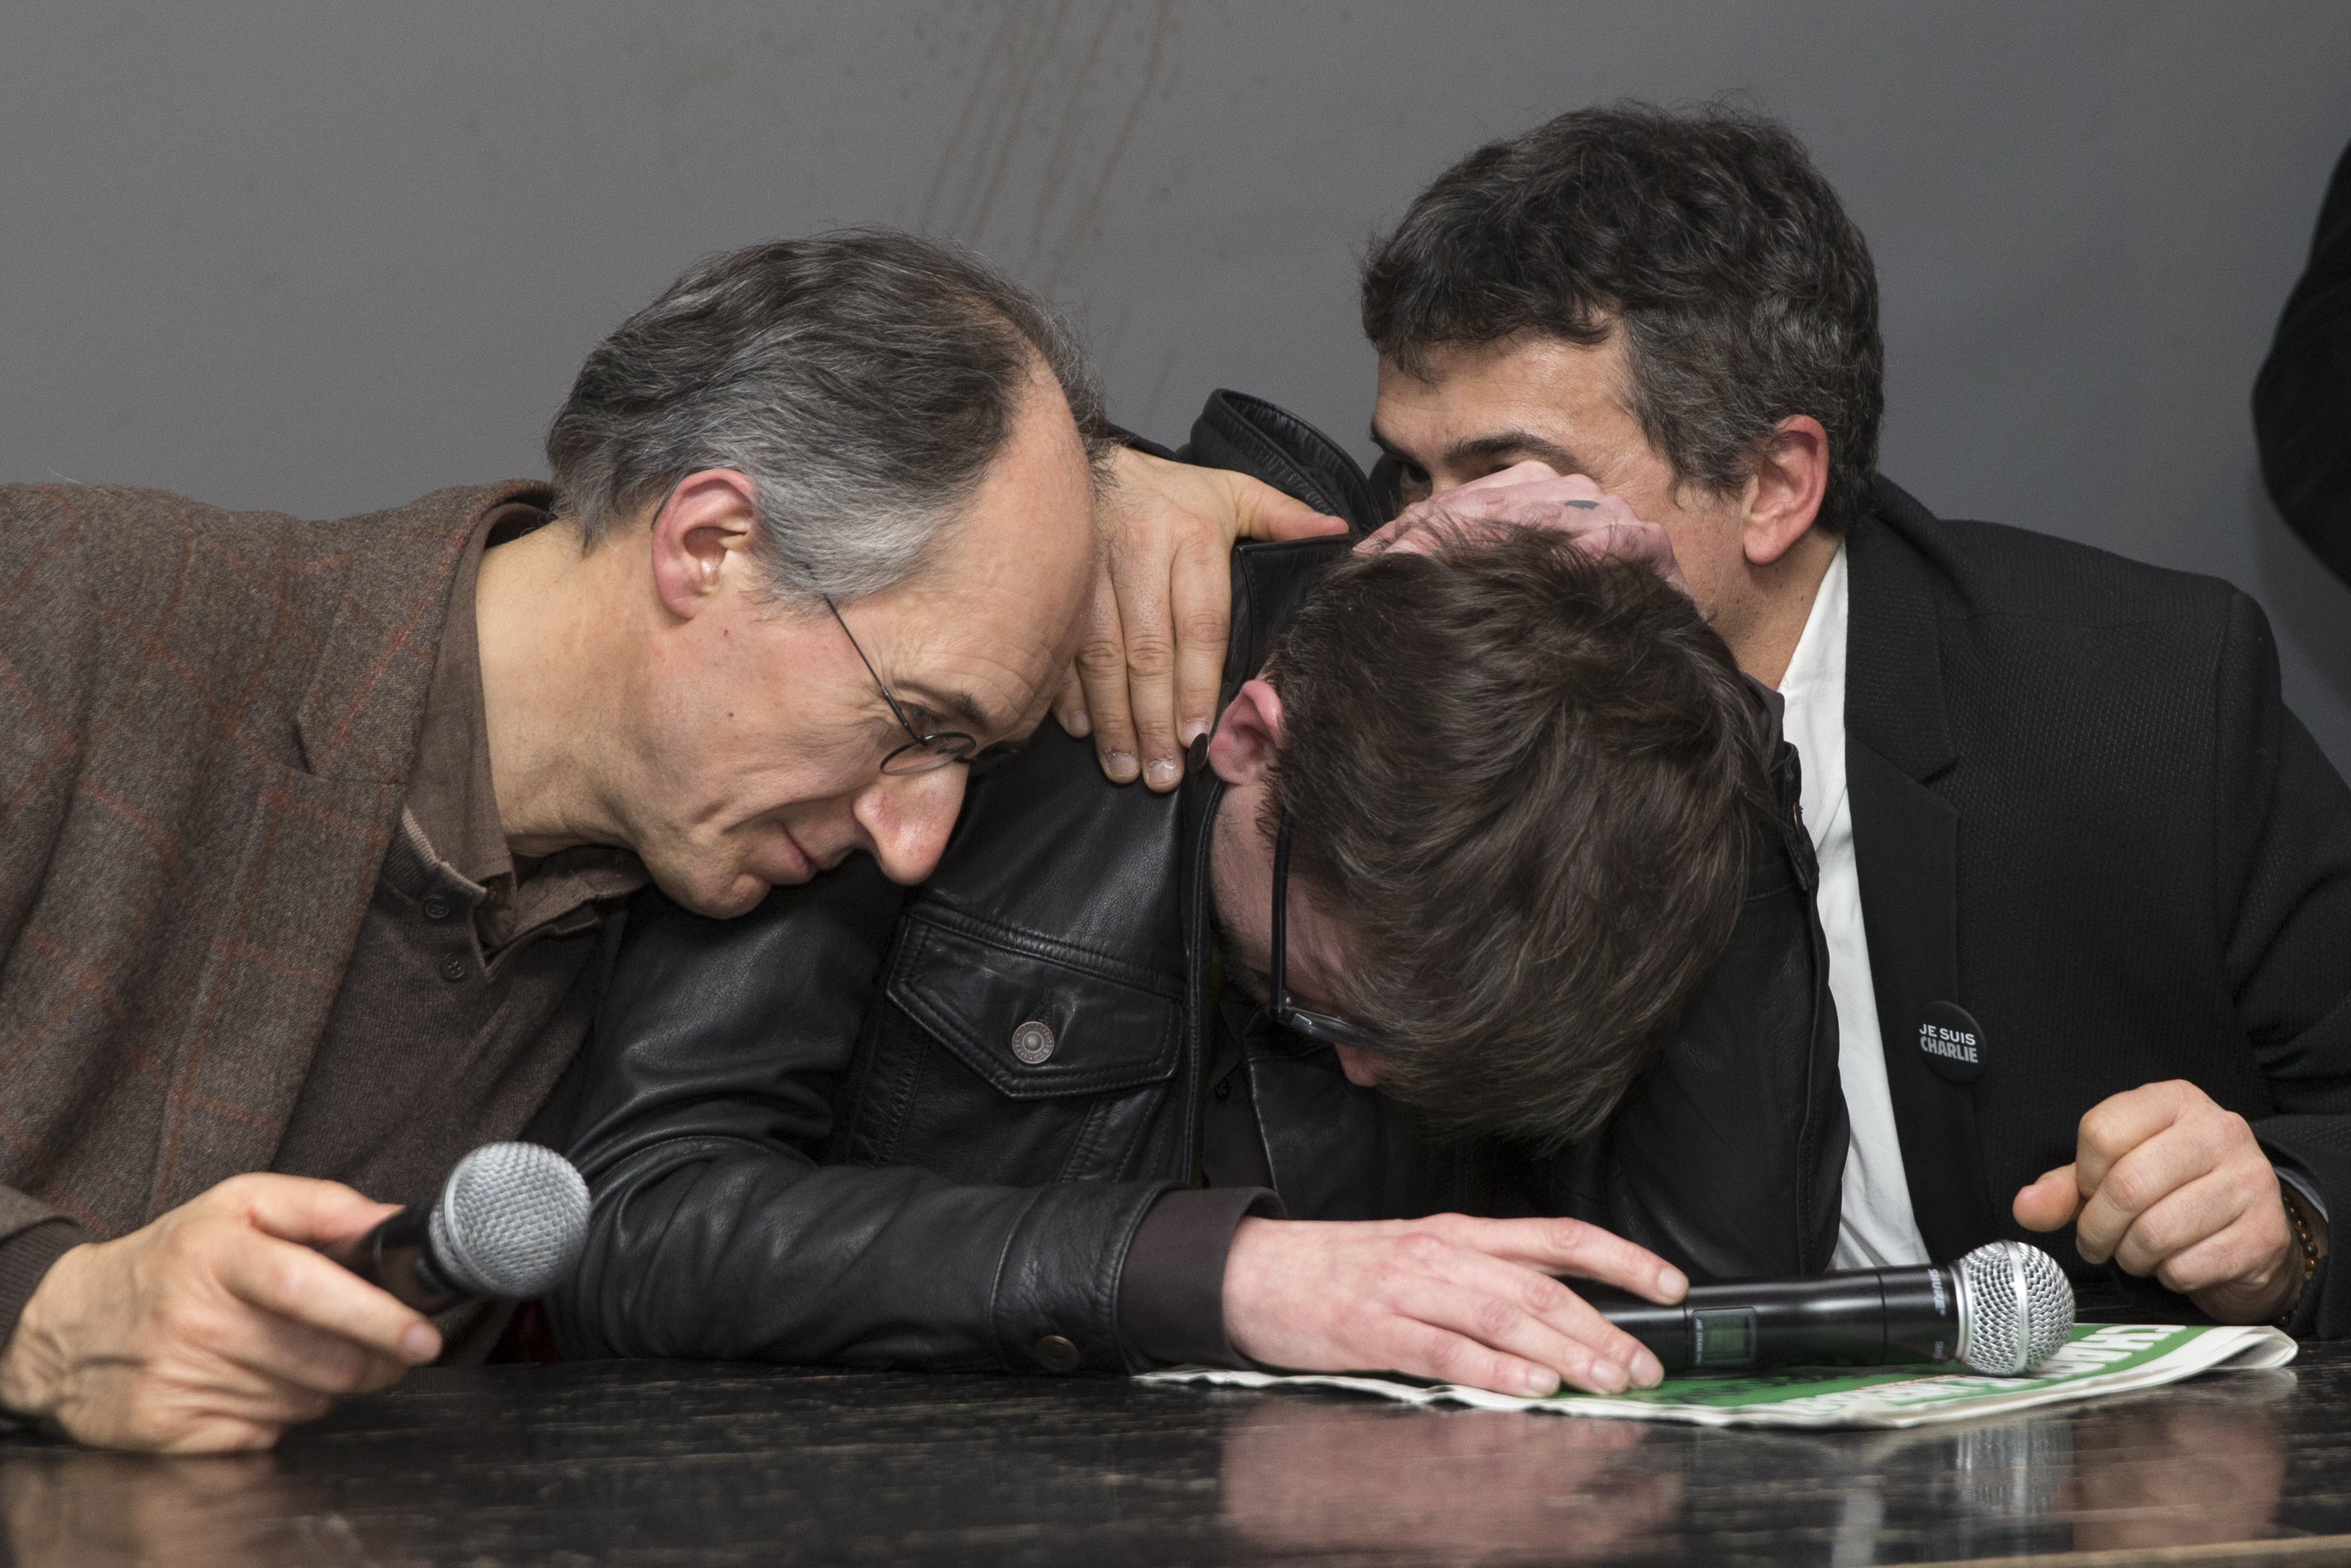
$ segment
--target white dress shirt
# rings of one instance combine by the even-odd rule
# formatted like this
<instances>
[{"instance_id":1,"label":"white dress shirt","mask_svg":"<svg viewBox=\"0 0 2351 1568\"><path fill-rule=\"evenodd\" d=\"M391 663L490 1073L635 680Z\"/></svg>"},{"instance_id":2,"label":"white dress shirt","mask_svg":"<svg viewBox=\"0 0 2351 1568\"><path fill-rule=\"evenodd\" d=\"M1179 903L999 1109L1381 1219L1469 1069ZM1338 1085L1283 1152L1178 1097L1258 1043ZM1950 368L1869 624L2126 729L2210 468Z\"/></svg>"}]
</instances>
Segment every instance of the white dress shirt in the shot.
<instances>
[{"instance_id":1,"label":"white dress shirt","mask_svg":"<svg viewBox=\"0 0 2351 1568\"><path fill-rule=\"evenodd\" d=\"M1889 1091L1863 918L1845 768L1844 701L1847 651L1848 579L1845 549L1841 544L1816 593L1808 621L1780 688L1785 701L1784 731L1801 757L1802 816L1813 841L1820 871L1816 904L1830 957L1829 983L1839 1028L1839 1065L1850 1126L1849 1150L1844 1172L1839 1237L1831 1267L1845 1270L1930 1262L1913 1214Z\"/></svg>"}]
</instances>

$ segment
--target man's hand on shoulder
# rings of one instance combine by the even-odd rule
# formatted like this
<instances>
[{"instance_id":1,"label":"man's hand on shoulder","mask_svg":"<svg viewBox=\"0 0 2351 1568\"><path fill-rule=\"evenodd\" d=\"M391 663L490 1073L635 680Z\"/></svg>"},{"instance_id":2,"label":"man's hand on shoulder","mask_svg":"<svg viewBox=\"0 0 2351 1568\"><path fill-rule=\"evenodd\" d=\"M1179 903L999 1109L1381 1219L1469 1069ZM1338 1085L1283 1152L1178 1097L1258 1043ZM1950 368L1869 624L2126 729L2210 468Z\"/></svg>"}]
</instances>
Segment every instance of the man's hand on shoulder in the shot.
<instances>
[{"instance_id":1,"label":"man's hand on shoulder","mask_svg":"<svg viewBox=\"0 0 2351 1568\"><path fill-rule=\"evenodd\" d=\"M1243 1219L1227 1260L1223 1296L1227 1334L1234 1348L1256 1362L1299 1371L1392 1371L1520 1396L1547 1396L1564 1383L1598 1394L1656 1385L1663 1374L1655 1356L1551 1275L1561 1272L1603 1281L1661 1303L1677 1301L1687 1290L1684 1276L1652 1253L1597 1228L1565 1218L1490 1219L1447 1214L1413 1221L1329 1222Z\"/></svg>"},{"instance_id":2,"label":"man's hand on shoulder","mask_svg":"<svg viewBox=\"0 0 2351 1568\"><path fill-rule=\"evenodd\" d=\"M2018 1193L2012 1209L2020 1225L2043 1232L2075 1225L2079 1254L2094 1264L2111 1260L2128 1273L2154 1278L2220 1322L2267 1322L2293 1305L2301 1289L2304 1264L2279 1176L2244 1118L2223 1109L2192 1083L2173 1080L2109 1097L2083 1116L2074 1163L2051 1171ZM2324 1253L2323 1231L2313 1235Z\"/></svg>"},{"instance_id":3,"label":"man's hand on shoulder","mask_svg":"<svg viewBox=\"0 0 2351 1568\"><path fill-rule=\"evenodd\" d=\"M1162 459L1123 447L1113 455L1113 476L1099 507L1108 547L1075 662L1054 705L1055 716L1070 734L1093 737L1105 774L1123 784L1141 776L1155 791L1167 792L1182 780L1185 750L1215 719L1230 620L1228 553L1238 539L1292 539L1343 531L1347 526L1248 476Z\"/></svg>"},{"instance_id":4,"label":"man's hand on shoulder","mask_svg":"<svg viewBox=\"0 0 2351 1568\"><path fill-rule=\"evenodd\" d=\"M1694 598L1664 528L1640 518L1627 501L1602 491L1593 480L1581 474L1562 476L1541 462L1531 459L1414 504L1357 548L1360 553L1388 549L1425 552L1437 538L1450 535L1476 538L1480 530L1514 527L1538 528L1566 534L1586 553L1597 559L1625 561L1645 566L1685 595Z\"/></svg>"},{"instance_id":5,"label":"man's hand on shoulder","mask_svg":"<svg viewBox=\"0 0 2351 1568\"><path fill-rule=\"evenodd\" d=\"M340 1396L382 1389L440 1353L440 1335L424 1317L312 1249L362 1234L395 1210L335 1183L277 1175L239 1175L127 1236L67 1250L41 1281L0 1355L0 1405L19 1415L51 1418L77 1440L103 1447L193 1452L268 1448L287 1427L319 1416Z\"/></svg>"}]
</instances>

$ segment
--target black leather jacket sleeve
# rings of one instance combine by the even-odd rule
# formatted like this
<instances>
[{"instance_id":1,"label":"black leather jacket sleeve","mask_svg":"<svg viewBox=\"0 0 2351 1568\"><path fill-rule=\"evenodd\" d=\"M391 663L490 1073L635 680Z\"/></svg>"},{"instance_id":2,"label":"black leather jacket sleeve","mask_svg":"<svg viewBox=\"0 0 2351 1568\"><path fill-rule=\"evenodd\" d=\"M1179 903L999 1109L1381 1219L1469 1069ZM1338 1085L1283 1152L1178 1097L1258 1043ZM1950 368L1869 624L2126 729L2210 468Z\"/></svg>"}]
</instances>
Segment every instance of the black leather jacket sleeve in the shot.
<instances>
[{"instance_id":1,"label":"black leather jacket sleeve","mask_svg":"<svg viewBox=\"0 0 2351 1568\"><path fill-rule=\"evenodd\" d=\"M590 1085L570 1151L597 1197L598 1219L574 1277L549 1302L566 1355L672 1356L954 1367L1118 1368L1117 1271L1134 1229L1168 1183L1072 1182L1022 1188L958 1184L922 1169L822 1164L832 1133L831 1091L847 1071L903 894L861 856L808 886L778 889L754 915L726 922L699 919L652 892L642 896L590 1046Z\"/></svg>"}]
</instances>

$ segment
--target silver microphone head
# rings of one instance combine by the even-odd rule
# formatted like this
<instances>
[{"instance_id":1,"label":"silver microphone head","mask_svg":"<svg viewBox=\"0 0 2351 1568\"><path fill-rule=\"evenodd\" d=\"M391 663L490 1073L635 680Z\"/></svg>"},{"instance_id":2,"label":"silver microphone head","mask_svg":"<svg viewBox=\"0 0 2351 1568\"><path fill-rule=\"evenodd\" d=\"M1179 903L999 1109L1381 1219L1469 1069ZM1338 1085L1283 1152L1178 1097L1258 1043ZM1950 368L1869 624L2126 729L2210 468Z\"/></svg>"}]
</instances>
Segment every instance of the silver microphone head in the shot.
<instances>
[{"instance_id":1,"label":"silver microphone head","mask_svg":"<svg viewBox=\"0 0 2351 1568\"><path fill-rule=\"evenodd\" d=\"M527 1300L543 1293L566 1279L584 1246L590 1204L587 1185L573 1165L553 1150L525 1142L485 1145L465 1156L451 1172L428 1218L433 1256L454 1288L478 1300Z\"/></svg>"},{"instance_id":2,"label":"silver microphone head","mask_svg":"<svg viewBox=\"0 0 2351 1568\"><path fill-rule=\"evenodd\" d=\"M1958 1358L1978 1372L2001 1376L2019 1375L2043 1364L2068 1341L2074 1321L2075 1302L2069 1281L2057 1262L2043 1250L2014 1240L2001 1240L1975 1249L1951 1266L1959 1285L1959 1325Z\"/></svg>"}]
</instances>

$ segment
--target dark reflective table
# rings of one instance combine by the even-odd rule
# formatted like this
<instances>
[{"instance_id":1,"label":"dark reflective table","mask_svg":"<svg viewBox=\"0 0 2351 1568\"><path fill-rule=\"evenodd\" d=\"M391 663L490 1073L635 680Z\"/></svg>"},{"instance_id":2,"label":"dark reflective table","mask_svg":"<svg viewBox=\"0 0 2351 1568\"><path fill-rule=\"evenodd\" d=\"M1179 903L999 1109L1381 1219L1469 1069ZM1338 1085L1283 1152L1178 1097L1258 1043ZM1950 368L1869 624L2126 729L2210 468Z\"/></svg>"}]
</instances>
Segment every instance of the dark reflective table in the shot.
<instances>
[{"instance_id":1,"label":"dark reflective table","mask_svg":"<svg viewBox=\"0 0 2351 1568\"><path fill-rule=\"evenodd\" d=\"M2312 1346L2291 1371L2222 1375L2107 1403L1917 1432L1762 1433L1400 1406L1342 1394L1158 1389L1111 1380L835 1373L653 1362L423 1372L392 1392L356 1402L262 1457L173 1460L86 1452L33 1437L0 1443L0 1518L17 1564L413 1564L966 1563L1888 1563L2085 1552L2082 1562L2271 1563L2351 1560L2351 1347Z\"/></svg>"}]
</instances>

